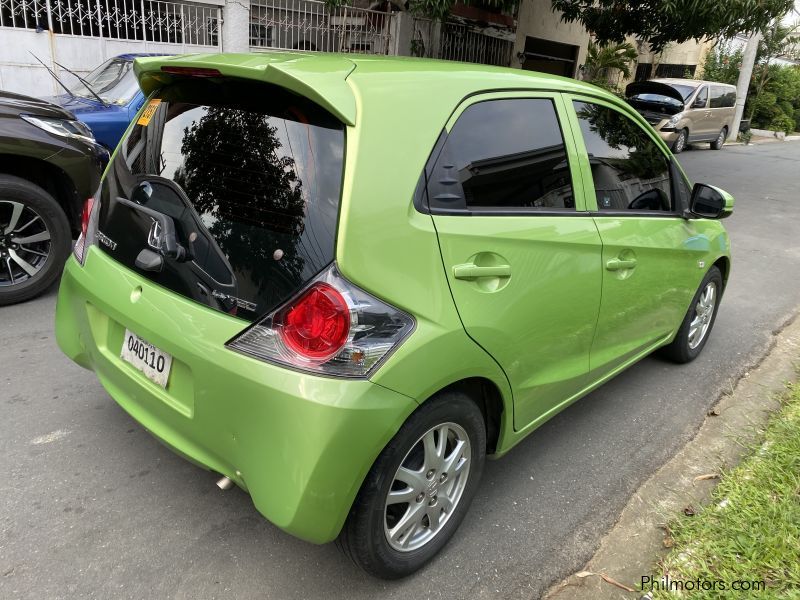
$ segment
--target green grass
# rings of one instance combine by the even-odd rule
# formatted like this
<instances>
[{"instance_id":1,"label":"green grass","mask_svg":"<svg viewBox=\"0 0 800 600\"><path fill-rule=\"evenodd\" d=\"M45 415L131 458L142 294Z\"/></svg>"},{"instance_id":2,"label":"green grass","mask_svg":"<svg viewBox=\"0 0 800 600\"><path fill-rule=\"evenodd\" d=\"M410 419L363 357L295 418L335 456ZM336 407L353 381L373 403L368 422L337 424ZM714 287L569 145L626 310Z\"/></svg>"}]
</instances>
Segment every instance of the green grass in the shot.
<instances>
[{"instance_id":1,"label":"green grass","mask_svg":"<svg viewBox=\"0 0 800 600\"><path fill-rule=\"evenodd\" d=\"M658 599L681 597L695 599L729 598L800 599L800 385L790 386L779 410L768 423L763 443L737 467L724 475L713 493L711 502L694 516L682 516L670 524L669 533L673 544L667 557L660 562L658 571L653 575L653 581L663 585L665 575L674 584L670 591L654 590L651 597ZM765 583L765 588L758 591L735 591L731 589L735 581ZM681 589L677 582L693 582L696 589L698 580L717 587L713 590ZM643 584L643 592L651 588Z\"/></svg>"}]
</instances>

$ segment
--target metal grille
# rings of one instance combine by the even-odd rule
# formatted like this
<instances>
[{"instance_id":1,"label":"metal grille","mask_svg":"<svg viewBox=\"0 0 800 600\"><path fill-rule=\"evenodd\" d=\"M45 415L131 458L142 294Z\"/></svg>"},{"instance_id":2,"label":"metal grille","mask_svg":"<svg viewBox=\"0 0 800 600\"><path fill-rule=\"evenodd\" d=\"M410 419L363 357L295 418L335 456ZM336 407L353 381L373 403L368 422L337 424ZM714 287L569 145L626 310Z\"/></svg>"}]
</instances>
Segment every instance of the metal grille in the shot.
<instances>
[{"instance_id":1,"label":"metal grille","mask_svg":"<svg viewBox=\"0 0 800 600\"><path fill-rule=\"evenodd\" d=\"M490 35L465 25L449 22L443 22L441 28L441 33L438 57L444 59L500 66L510 66L514 42Z\"/></svg>"},{"instance_id":2,"label":"metal grille","mask_svg":"<svg viewBox=\"0 0 800 600\"><path fill-rule=\"evenodd\" d=\"M181 2L170 2L155 0L0 0L0 26L5 27L51 29L53 33L79 36L196 45L219 46L220 7Z\"/></svg>"},{"instance_id":3,"label":"metal grille","mask_svg":"<svg viewBox=\"0 0 800 600\"><path fill-rule=\"evenodd\" d=\"M47 29L47 9L45 0L0 0L0 27L29 28L34 29L36 28Z\"/></svg>"},{"instance_id":4,"label":"metal grille","mask_svg":"<svg viewBox=\"0 0 800 600\"><path fill-rule=\"evenodd\" d=\"M389 54L393 14L389 13L346 6L331 9L323 2L315 0L251 0L250 17L250 48L268 48L376 54Z\"/></svg>"}]
</instances>

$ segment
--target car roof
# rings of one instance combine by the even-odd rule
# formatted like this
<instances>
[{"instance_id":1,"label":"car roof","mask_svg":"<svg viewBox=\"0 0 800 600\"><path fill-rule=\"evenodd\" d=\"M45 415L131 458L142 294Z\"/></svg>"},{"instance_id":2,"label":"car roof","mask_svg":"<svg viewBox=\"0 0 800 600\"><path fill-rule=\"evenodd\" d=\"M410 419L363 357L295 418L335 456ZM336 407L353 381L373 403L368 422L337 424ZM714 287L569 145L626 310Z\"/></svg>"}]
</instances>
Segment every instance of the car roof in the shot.
<instances>
[{"instance_id":1,"label":"car roof","mask_svg":"<svg viewBox=\"0 0 800 600\"><path fill-rule=\"evenodd\" d=\"M274 83L314 100L351 125L355 125L356 95L368 95L378 86L382 92L393 89L407 93L412 86L419 95L434 101L450 103L450 109L463 98L479 92L519 89L562 91L588 94L617 102L615 95L593 85L568 78L517 69L441 60L406 57L291 51L260 51L247 54L211 54L137 59L134 70L146 96L171 78L162 71L162 67L217 69L224 76L246 77Z\"/></svg>"},{"instance_id":2,"label":"car roof","mask_svg":"<svg viewBox=\"0 0 800 600\"><path fill-rule=\"evenodd\" d=\"M132 61L138 58L145 57L168 56L168 55L161 53L123 53L112 58L122 59L128 61Z\"/></svg>"}]
</instances>

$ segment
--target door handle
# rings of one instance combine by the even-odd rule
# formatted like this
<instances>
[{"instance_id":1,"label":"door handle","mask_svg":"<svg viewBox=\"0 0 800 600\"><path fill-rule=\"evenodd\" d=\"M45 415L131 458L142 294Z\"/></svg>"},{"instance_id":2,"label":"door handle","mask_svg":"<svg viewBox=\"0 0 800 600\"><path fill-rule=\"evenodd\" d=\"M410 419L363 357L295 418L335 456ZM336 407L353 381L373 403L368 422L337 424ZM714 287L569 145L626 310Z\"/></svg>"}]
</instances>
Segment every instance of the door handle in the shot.
<instances>
[{"instance_id":1,"label":"door handle","mask_svg":"<svg viewBox=\"0 0 800 600\"><path fill-rule=\"evenodd\" d=\"M507 265L483 266L479 266L472 263L467 263L453 266L453 275L455 279L470 280L485 277L495 277L506 278L511 276L511 266Z\"/></svg>"},{"instance_id":2,"label":"door handle","mask_svg":"<svg viewBox=\"0 0 800 600\"><path fill-rule=\"evenodd\" d=\"M606 269L610 271L615 271L634 268L637 264L637 261L634 259L619 259L615 258L607 261L606 265Z\"/></svg>"}]
</instances>

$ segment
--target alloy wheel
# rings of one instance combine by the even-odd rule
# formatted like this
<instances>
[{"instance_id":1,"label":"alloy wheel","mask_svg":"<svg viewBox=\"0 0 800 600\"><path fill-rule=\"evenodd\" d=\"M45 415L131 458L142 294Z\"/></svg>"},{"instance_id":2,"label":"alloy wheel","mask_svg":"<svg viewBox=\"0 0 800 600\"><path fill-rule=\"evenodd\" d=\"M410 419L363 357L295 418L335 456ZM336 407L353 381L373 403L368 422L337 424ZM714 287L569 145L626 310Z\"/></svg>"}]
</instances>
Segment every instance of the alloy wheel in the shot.
<instances>
[{"instance_id":1,"label":"alloy wheel","mask_svg":"<svg viewBox=\"0 0 800 600\"><path fill-rule=\"evenodd\" d=\"M675 148L676 152L680 152L685 149L687 138L685 130L682 130L676 142Z\"/></svg>"},{"instance_id":2,"label":"alloy wheel","mask_svg":"<svg viewBox=\"0 0 800 600\"><path fill-rule=\"evenodd\" d=\"M29 280L37 275L45 265L51 252L51 234L41 216L29 206L19 202L7 200L0 200L0 287L13 286Z\"/></svg>"},{"instance_id":3,"label":"alloy wheel","mask_svg":"<svg viewBox=\"0 0 800 600\"><path fill-rule=\"evenodd\" d=\"M404 458L396 472L385 502L384 523L384 532L389 545L397 551L407 552L421 548L437 536L454 513L463 495L470 472L471 445L466 430L456 423L448 422L431 428L418 439Z\"/></svg>"},{"instance_id":4,"label":"alloy wheel","mask_svg":"<svg viewBox=\"0 0 800 600\"><path fill-rule=\"evenodd\" d=\"M704 340L710 327L717 300L717 287L715 282L710 281L706 286L698 299L695 308L695 314L689 326L688 339L689 348L693 350Z\"/></svg>"}]
</instances>

